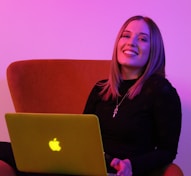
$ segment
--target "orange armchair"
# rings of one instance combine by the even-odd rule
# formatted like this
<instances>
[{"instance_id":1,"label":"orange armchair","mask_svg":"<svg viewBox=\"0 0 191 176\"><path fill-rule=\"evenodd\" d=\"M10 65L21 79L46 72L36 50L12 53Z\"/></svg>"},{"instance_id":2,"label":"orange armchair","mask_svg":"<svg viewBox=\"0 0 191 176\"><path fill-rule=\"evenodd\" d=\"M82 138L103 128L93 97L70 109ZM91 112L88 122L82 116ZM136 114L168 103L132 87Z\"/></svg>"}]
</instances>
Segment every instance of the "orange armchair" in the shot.
<instances>
[{"instance_id":1,"label":"orange armchair","mask_svg":"<svg viewBox=\"0 0 191 176\"><path fill-rule=\"evenodd\" d=\"M106 60L64 60L28 60L24 61L18 61L13 63L8 67L7 72L7 78L9 87L13 102L16 112L43 112L66 113L82 113L85 105L86 101L91 89L98 80L107 78L110 61Z\"/></svg>"},{"instance_id":2,"label":"orange armchair","mask_svg":"<svg viewBox=\"0 0 191 176\"><path fill-rule=\"evenodd\" d=\"M7 70L7 79L9 87L13 102L16 112L20 112L63 113L82 113L87 99L91 89L98 80L105 79L108 77L108 72L110 65L110 61L106 60L69 60L65 59L61 60L50 59L48 60L33 60L17 61L10 64ZM153 176L183 176L181 169L175 164L170 164L164 171L160 170L153 173Z\"/></svg>"},{"instance_id":3,"label":"orange armchair","mask_svg":"<svg viewBox=\"0 0 191 176\"><path fill-rule=\"evenodd\" d=\"M0 176L16 176L16 174L13 168L5 162L1 160L0 161Z\"/></svg>"}]
</instances>

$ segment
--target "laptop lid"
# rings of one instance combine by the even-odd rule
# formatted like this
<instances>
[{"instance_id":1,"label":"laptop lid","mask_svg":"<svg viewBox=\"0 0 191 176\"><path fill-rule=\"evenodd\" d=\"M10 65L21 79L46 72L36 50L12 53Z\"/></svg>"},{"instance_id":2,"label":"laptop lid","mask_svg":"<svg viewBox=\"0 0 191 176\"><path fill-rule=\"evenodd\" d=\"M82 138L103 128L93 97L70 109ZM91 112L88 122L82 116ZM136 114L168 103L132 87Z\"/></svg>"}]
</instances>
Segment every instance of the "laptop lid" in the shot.
<instances>
[{"instance_id":1,"label":"laptop lid","mask_svg":"<svg viewBox=\"0 0 191 176\"><path fill-rule=\"evenodd\" d=\"M107 175L102 142L98 118L96 115L88 114L58 114L36 113L7 113L5 117L12 146L17 168L21 171L27 172L44 173L66 174L77 175L92 175L101 176Z\"/></svg>"}]
</instances>

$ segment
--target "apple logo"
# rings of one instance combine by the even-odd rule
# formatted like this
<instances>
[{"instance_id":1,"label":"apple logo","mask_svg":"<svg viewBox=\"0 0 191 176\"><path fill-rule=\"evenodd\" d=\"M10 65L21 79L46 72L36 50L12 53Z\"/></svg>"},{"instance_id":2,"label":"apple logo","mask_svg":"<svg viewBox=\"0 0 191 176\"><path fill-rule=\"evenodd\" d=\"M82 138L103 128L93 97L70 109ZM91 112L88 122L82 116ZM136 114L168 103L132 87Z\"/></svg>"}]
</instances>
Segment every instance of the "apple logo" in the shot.
<instances>
[{"instance_id":1,"label":"apple logo","mask_svg":"<svg viewBox=\"0 0 191 176\"><path fill-rule=\"evenodd\" d=\"M54 138L54 139L49 141L49 146L52 151L60 151L61 149L60 142L56 139L58 138Z\"/></svg>"}]
</instances>

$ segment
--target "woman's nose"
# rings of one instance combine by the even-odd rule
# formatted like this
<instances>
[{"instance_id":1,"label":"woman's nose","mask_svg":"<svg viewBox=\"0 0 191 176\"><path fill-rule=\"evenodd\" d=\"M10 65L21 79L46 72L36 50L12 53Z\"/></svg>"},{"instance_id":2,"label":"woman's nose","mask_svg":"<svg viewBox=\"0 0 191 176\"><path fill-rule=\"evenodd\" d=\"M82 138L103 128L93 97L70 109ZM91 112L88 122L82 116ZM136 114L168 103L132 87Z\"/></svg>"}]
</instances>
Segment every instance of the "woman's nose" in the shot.
<instances>
[{"instance_id":1,"label":"woman's nose","mask_svg":"<svg viewBox=\"0 0 191 176\"><path fill-rule=\"evenodd\" d=\"M137 41L136 37L131 37L130 39L129 37L128 44L128 45L132 46L136 46L137 45Z\"/></svg>"}]
</instances>

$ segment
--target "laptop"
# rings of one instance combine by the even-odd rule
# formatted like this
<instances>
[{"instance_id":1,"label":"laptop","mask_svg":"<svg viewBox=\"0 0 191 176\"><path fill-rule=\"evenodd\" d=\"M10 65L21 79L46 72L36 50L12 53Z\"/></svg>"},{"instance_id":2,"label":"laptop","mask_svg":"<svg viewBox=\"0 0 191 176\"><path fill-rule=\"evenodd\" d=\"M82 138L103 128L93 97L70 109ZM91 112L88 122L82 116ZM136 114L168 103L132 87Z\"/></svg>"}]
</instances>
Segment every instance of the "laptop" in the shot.
<instances>
[{"instance_id":1,"label":"laptop","mask_svg":"<svg viewBox=\"0 0 191 176\"><path fill-rule=\"evenodd\" d=\"M102 142L99 124L97 116L92 114L71 114L25 113L6 113L5 117L12 146L17 168L21 171L25 172L38 173L76 175L101 176L106 176L107 174Z\"/></svg>"}]
</instances>

